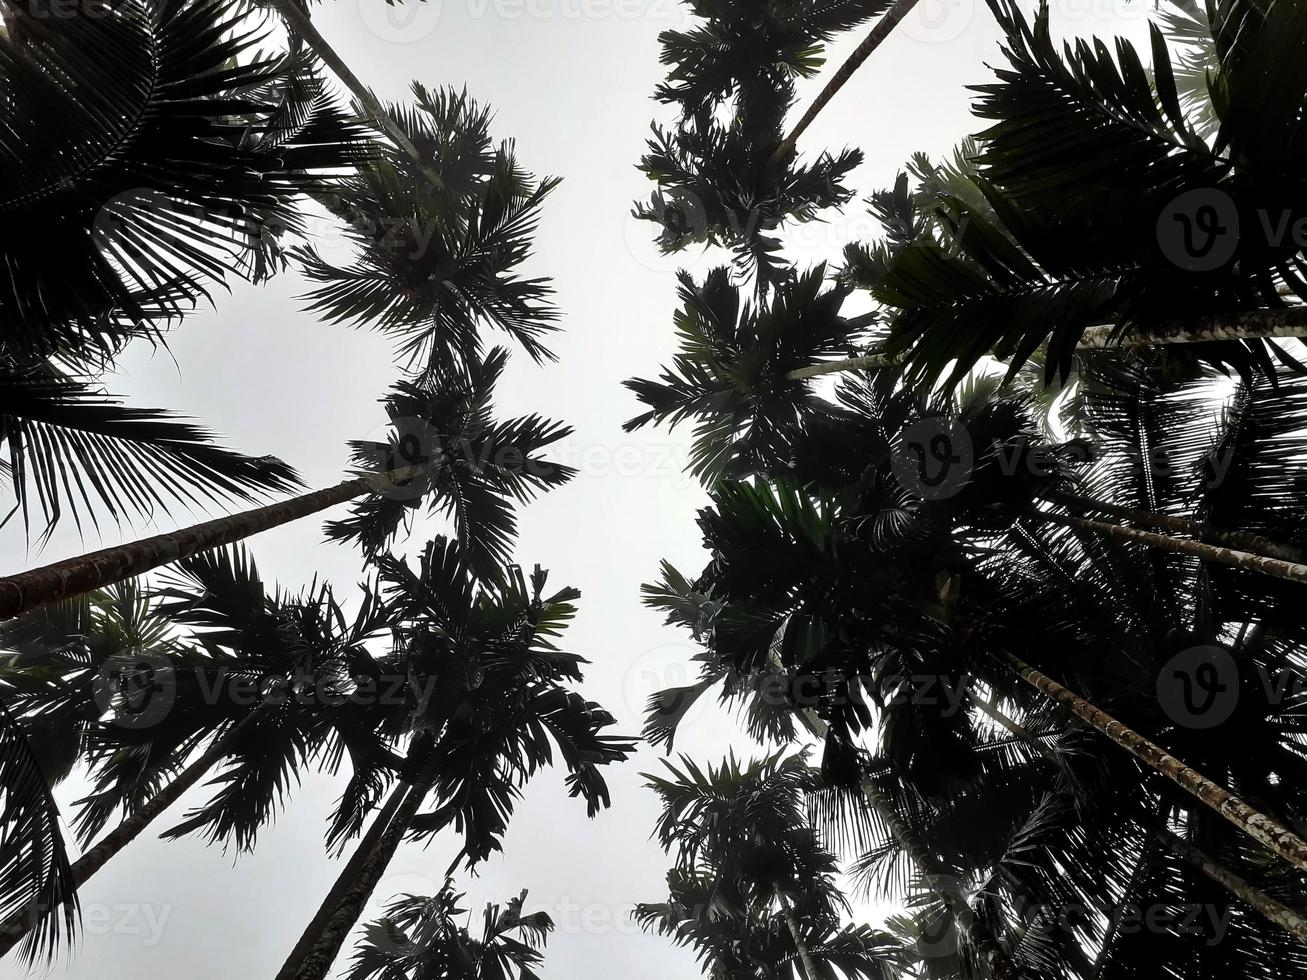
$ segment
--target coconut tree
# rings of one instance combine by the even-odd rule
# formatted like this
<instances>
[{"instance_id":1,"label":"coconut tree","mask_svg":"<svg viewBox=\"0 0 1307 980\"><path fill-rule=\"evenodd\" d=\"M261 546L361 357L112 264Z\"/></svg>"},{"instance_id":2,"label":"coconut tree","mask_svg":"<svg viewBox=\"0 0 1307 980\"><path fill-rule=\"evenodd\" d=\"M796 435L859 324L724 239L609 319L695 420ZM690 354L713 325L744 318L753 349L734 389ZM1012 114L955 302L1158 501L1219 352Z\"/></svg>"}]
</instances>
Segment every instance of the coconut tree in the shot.
<instances>
[{"instance_id":1,"label":"coconut tree","mask_svg":"<svg viewBox=\"0 0 1307 980\"><path fill-rule=\"evenodd\" d=\"M807 822L804 797L816 784L804 756L779 753L745 764L731 757L717 767L702 768L682 757L681 768L666 762L667 775L647 777L664 805L655 834L678 861L668 878L671 894L668 903L639 906L636 916L650 927L694 947L713 977L783 977L796 962L806 980L832 976L832 967L851 977L884 978L895 977L901 964L896 947L882 935L864 927L841 927L839 914L846 909L834 881L837 866Z\"/></svg>"},{"instance_id":2,"label":"coconut tree","mask_svg":"<svg viewBox=\"0 0 1307 980\"><path fill-rule=\"evenodd\" d=\"M38 507L49 527L66 514L124 520L187 503L219 502L286 490L295 484L293 471L272 457L255 459L216 449L202 430L155 410L127 409L99 389L97 374L134 336L159 341L164 330L230 274L261 280L284 264L283 237L303 231L294 203L371 154L369 140L325 95L310 62L289 53L279 58L256 55L253 35L239 29L242 13L209 0L134 0L81 15L53 18L33 3L5 3L8 30L0 40L0 80L8 96L0 106L0 173L4 177L6 223L0 253L12 274L1 291L0 384L5 393L0 433L9 452L7 479L25 519Z\"/></svg>"},{"instance_id":3,"label":"coconut tree","mask_svg":"<svg viewBox=\"0 0 1307 980\"><path fill-rule=\"evenodd\" d=\"M574 614L575 589L545 595L546 573L537 567L528 582L517 568L480 582L473 574L464 548L439 537L427 546L416 570L392 555L377 558L383 595L396 624L395 669L414 680L401 704L380 706L398 730L404 758L398 783L278 977L302 979L324 977L403 838L420 837L454 826L463 837L460 860L474 866L497 850L524 782L558 757L568 770L569 794L585 799L590 817L609 804L601 767L624 759L632 750L631 740L603 733L613 722L612 716L567 687L581 680L582 658L559 650L553 642ZM347 789L334 826L355 834L385 787L354 783Z\"/></svg>"},{"instance_id":4,"label":"coconut tree","mask_svg":"<svg viewBox=\"0 0 1307 980\"><path fill-rule=\"evenodd\" d=\"M212 0L128 0L85 15L53 18L33 3L7 2L10 30L0 40L0 74L5 91L0 159L5 179L5 235L0 247L11 273L0 296L5 361L15 366L66 353L113 355L126 340L179 315L227 273L253 273L281 233L302 227L292 203L371 153L366 135L324 95L305 59L259 57L255 36L241 29L243 11Z\"/></svg>"},{"instance_id":5,"label":"coconut tree","mask_svg":"<svg viewBox=\"0 0 1307 980\"><path fill-rule=\"evenodd\" d=\"M367 925L364 936L357 947L346 980L436 980L447 977L464 977L470 980L537 980L536 968L543 962L542 949L555 925L545 912L523 914L527 894L525 890L502 907L491 902L484 908L482 929L478 939L456 920L467 912L459 907L464 895L455 892L452 881L448 881L434 897L404 895L388 906L385 916Z\"/></svg>"},{"instance_id":6,"label":"coconut tree","mask_svg":"<svg viewBox=\"0 0 1307 980\"><path fill-rule=\"evenodd\" d=\"M286 492L302 485L294 470L276 457L254 458L213 445L212 437L201 428L161 410L126 407L91 381L59 371L48 363L31 370L0 369L0 386L5 392L5 407L0 413L0 438L8 451L7 481L15 503L8 516L20 511L25 526L30 527L33 509L41 513L47 535L68 514L80 529L84 519L96 526L100 514L118 522L194 504L237 501Z\"/></svg>"}]
</instances>

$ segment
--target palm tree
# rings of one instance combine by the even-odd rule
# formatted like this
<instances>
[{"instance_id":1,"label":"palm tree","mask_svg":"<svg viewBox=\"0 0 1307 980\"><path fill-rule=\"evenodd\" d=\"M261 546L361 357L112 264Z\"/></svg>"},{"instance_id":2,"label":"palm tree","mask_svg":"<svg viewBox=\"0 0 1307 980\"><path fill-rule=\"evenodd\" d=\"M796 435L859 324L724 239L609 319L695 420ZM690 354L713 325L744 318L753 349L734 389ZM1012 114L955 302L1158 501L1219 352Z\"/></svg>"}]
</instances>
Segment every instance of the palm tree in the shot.
<instances>
[{"instance_id":1,"label":"palm tree","mask_svg":"<svg viewBox=\"0 0 1307 980\"><path fill-rule=\"evenodd\" d=\"M448 880L438 894L429 897L405 895L392 902L382 919L368 924L362 941L358 944L346 980L437 980L448 977L461 977L470 980L538 980L536 969L543 961L542 949L555 925L545 912L523 915L527 892L523 891L503 907L489 902L484 910L481 938L473 938L468 929L455 920L466 912L459 907L464 895L453 892L453 882Z\"/></svg>"},{"instance_id":2,"label":"palm tree","mask_svg":"<svg viewBox=\"0 0 1307 980\"><path fill-rule=\"evenodd\" d=\"M398 338L400 356L422 372L481 356L483 328L507 332L536 362L552 357L540 338L555 327L557 313L548 302L551 291L547 279L521 277L515 270L529 257L542 203L560 182L555 177L536 180L521 167L510 141L496 147L489 134L490 111L454 89L430 91L415 82L413 108L391 107L395 120L443 179L438 187L421 177L407 157L389 152L362 167L319 200L340 220L361 254L352 266L341 268L324 261L310 245L292 253L313 285L309 309L331 321L370 325Z\"/></svg>"},{"instance_id":3,"label":"palm tree","mask_svg":"<svg viewBox=\"0 0 1307 980\"><path fill-rule=\"evenodd\" d=\"M780 162L789 158L794 152L797 141L825 107L894 29L915 7L917 0L896 0L885 9L870 32L841 65L774 153L773 161Z\"/></svg>"},{"instance_id":4,"label":"palm tree","mask_svg":"<svg viewBox=\"0 0 1307 980\"><path fill-rule=\"evenodd\" d=\"M671 893L669 903L639 906L636 918L694 948L715 977L781 977L796 959L805 980L829 977L833 966L849 977L891 978L901 965L896 948L882 935L864 927L841 927L839 917L846 907L834 883L836 865L806 821L805 794L815 787L814 775L803 756L778 753L744 765L733 757L705 770L683 757L681 770L665 762L669 775L647 777L664 806L655 832L665 849L676 852L677 865L668 877Z\"/></svg>"},{"instance_id":5,"label":"palm tree","mask_svg":"<svg viewBox=\"0 0 1307 980\"><path fill-rule=\"evenodd\" d=\"M464 836L460 859L474 866L498 849L522 785L557 754L567 768L570 794L585 799L590 817L609 803L600 767L625 759L633 749L629 739L604 733L613 717L566 686L581 680L582 659L552 644L574 614L575 589L544 595L547 574L537 566L528 583L518 568L479 582L472 572L465 548L439 537L426 547L417 570L392 555L377 559L386 604L396 623L395 670L413 679L403 704L383 706L398 737L407 741L398 785L278 977L297 980L324 978L403 837L428 835L454 825ZM332 833L354 833L360 828L383 787L350 785Z\"/></svg>"},{"instance_id":6,"label":"palm tree","mask_svg":"<svg viewBox=\"0 0 1307 980\"><path fill-rule=\"evenodd\" d=\"M180 562L161 604L134 584L25 616L0 627L0 642L18 652L5 678L14 693L9 699L42 742L69 745L65 772L84 754L95 778L95 792L82 801L76 824L87 846L120 809L123 819L70 865L73 887L80 887L191 788L220 768L222 789L164 837L176 837L202 828L213 840L231 841L243 850L252 848L258 828L274 814L288 776L333 736L346 739L361 770L368 757L367 735L327 698L289 696L298 685L320 690L339 678L344 663L364 650L362 644L383 627L376 603L364 602L353 622L348 624L327 587L301 597L266 593L254 563L241 551L221 551ZM0 952L11 950L50 907L34 907L4 920ZM208 650L202 654L175 636L176 625L191 626ZM373 757L385 754L383 745L370 746Z\"/></svg>"},{"instance_id":7,"label":"palm tree","mask_svg":"<svg viewBox=\"0 0 1307 980\"><path fill-rule=\"evenodd\" d=\"M293 38L307 45L317 58L327 65L350 92L372 121L398 149L409 157L436 189L443 187L443 178L438 169L432 166L432 161L425 159L408 134L396 120L391 110L387 109L355 74L315 27L307 10L296 0L262 0L277 11L284 20Z\"/></svg>"},{"instance_id":8,"label":"palm tree","mask_svg":"<svg viewBox=\"0 0 1307 980\"><path fill-rule=\"evenodd\" d=\"M151 516L178 503L219 501L284 490L297 483L290 467L270 457L255 459L211 447L204 431L154 410L126 409L100 390L96 376L136 336L159 342L165 329L230 274L260 280L285 265L283 238L304 230L293 204L371 154L365 131L348 120L326 96L311 64L293 54L271 59L255 56L253 34L236 29L243 15L214 0L128 0L99 15L51 18L28 2L4 3L8 30L0 40L0 79L7 96L0 108L0 167L6 188L0 206L7 215L0 256L10 273L0 294L0 386L6 394L0 433L9 451L9 479L26 522L35 504L51 528L61 515Z\"/></svg>"},{"instance_id":9,"label":"palm tree","mask_svg":"<svg viewBox=\"0 0 1307 980\"><path fill-rule=\"evenodd\" d=\"M243 12L213 0L127 0L98 15L50 18L30 3L8 0L11 31L0 40L0 76L5 92L0 156L4 169L6 231L0 250L10 274L0 295L4 360L9 367L25 367L50 357L72 355L80 361L114 355L130 337L158 332L229 272L251 274L266 268L281 234L303 227L292 203L371 153L364 133L325 98L311 66L298 57L255 58L256 35L239 29Z\"/></svg>"},{"instance_id":10,"label":"palm tree","mask_svg":"<svg viewBox=\"0 0 1307 980\"><path fill-rule=\"evenodd\" d=\"M1290 174L1297 120L1278 75L1302 53L1299 40L1283 32L1303 15L1290 4L1232 3L1212 12L1213 46L1205 94L1220 122L1215 141L1205 141L1179 102L1174 66L1159 29L1153 28L1151 73L1131 44L1122 41L1115 54L1082 40L1059 52L1045 8L1031 25L1013 3L996 0L990 5L1006 35L1004 68L997 82L985 85L975 111L988 125L970 166L971 195L939 199L940 220L891 258L872 293L887 310L890 332L884 354L906 358L911 379L927 382L945 373L955 383L989 352L1010 363L1014 372L1040 345L1047 345L1047 376L1067 375L1077 343L1090 327L1108 325L1116 334L1184 332L1199 344L1172 349L1172 355L1268 372L1279 349L1264 328L1286 307L1280 291L1301 302L1297 244L1247 220L1239 233L1216 240L1194 237L1197 211L1228 228L1230 216L1301 212L1302 191ZM1220 324L1237 317L1250 329L1245 333ZM1268 127L1283 136L1268 142Z\"/></svg>"},{"instance_id":11,"label":"palm tree","mask_svg":"<svg viewBox=\"0 0 1307 980\"><path fill-rule=\"evenodd\" d=\"M881 380L842 388L844 415L830 414L797 438L789 478L775 488L721 483L700 523L716 559L697 584L678 576L648 590L651 599L703 636L710 649L703 684L667 693L650 704L674 711L668 718L651 718L651 736L675 721L687 704L723 676L745 691L752 671L789 670L788 691L799 677L811 680L834 731L826 756L843 744L839 731L863 731L871 719L856 691L869 678L940 674L942 662L955 677L973 670L1005 690L1011 689L1010 663L1140 755L1179 776L1179 764L1116 720L1025 669L1023 657L1050 659L1047 640L1020 654L1023 618L1068 633L1052 645L1075 669L1075 683L1105 695L1101 648L1122 648L1129 683L1148 727L1179 740L1185 729L1147 709L1159 673L1176 648L1144 639L1194 635L1185 610L1204 609L1204 600L1177 601L1195 588L1194 567L1182 551L1138 555L1125 564L1111 540L1081 538L1031 517L1017 503L1030 470L1016 465L1004 477L979 453L965 491L944 501L920 501L883 467L899 434L914 423L918 398ZM1257 382L1237 392L1223 431L1208 435L1209 404L1197 396L1211 383L1200 375L1179 389L1145 367L1096 373L1085 381L1086 428L1100 435L1085 499L1166 514L1218 528L1231 518L1259 532L1293 541L1301 525L1294 499L1300 476L1297 449L1301 387L1292 377ZM1232 757L1206 756L1212 746L1174 743L1190 766L1265 802L1267 786L1296 781L1297 737L1290 710L1262 695L1251 717L1278 733L1266 752L1278 772L1258 777ZM1251 587L1244 573L1210 571L1227 624L1203 627L1213 641L1253 619L1294 625L1295 586ZM942 722L927 713L885 729L886 751L905 760L913 782L938 777L941 760L958 757L956 721ZM998 432L1013 425L1012 406L983 399L966 413L976 446L1005 444ZM1242 809L1222 789L1186 770L1183 780L1226 811ZM963 514L981 500L1006 499L1018 523L994 522L989 503L965 518ZM975 545L940 534L936 521L975 523ZM1240 825L1252 830L1275 810L1292 817L1297 804L1278 801ZM997 612L1046 577L1039 601L1021 599L1023 612ZM1207 478L1213 441L1222 453L1224 480ZM1138 467L1144 446L1169 466ZM1167 575L1143 589L1142 569ZM975 579L965 570L980 557L983 574ZM1274 922L1289 921L1271 905L1262 906ZM943 654L941 644L963 643L957 654ZM1122 677L1105 688L1119 699ZM1250 500L1245 488L1259 485L1263 490ZM1252 734L1237 743L1242 759ZM1154 827L1174 818L1164 809ZM865 565L853 557L870 546ZM1121 623L1122 608L1138 610ZM975 620L962 610L974 602ZM997 619L1011 622L996 634Z\"/></svg>"},{"instance_id":12,"label":"palm tree","mask_svg":"<svg viewBox=\"0 0 1307 980\"><path fill-rule=\"evenodd\" d=\"M47 535L68 511L80 530L84 513L94 525L100 512L117 522L195 503L245 500L288 491L302 484L293 469L275 457L253 458L212 445L212 437L201 428L159 410L128 408L87 380L58 371L47 362L34 370L8 370L0 360L0 387L5 393L5 407L0 413L0 438L8 449L8 480L16 504L7 517L20 510L26 527L33 507L42 511Z\"/></svg>"},{"instance_id":13,"label":"palm tree","mask_svg":"<svg viewBox=\"0 0 1307 980\"><path fill-rule=\"evenodd\" d=\"M252 535L365 496L349 518L328 525L329 536L362 544L371 553L386 546L423 499L451 514L475 566L488 574L494 561L505 556L516 531L509 498L520 501L568 481L575 471L538 454L570 433L570 428L534 415L508 420L494 420L491 400L508 355L497 347L481 361L437 370L429 380L399 383L384 403L393 423L387 443L360 443L353 448L363 475L350 478L335 486L248 511L59 562L0 579L0 616L13 616L215 548L235 544Z\"/></svg>"}]
</instances>

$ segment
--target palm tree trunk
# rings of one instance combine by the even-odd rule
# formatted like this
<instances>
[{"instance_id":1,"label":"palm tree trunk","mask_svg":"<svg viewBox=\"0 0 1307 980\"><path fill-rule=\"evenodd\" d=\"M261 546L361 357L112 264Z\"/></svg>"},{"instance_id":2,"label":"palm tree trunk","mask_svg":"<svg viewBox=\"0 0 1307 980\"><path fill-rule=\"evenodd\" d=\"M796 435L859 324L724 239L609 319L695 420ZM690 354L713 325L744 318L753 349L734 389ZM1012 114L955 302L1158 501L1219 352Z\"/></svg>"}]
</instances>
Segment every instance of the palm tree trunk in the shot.
<instances>
[{"instance_id":1,"label":"palm tree trunk","mask_svg":"<svg viewBox=\"0 0 1307 980\"><path fill-rule=\"evenodd\" d=\"M860 356L838 361L820 364L793 370L786 374L787 379L800 380L853 370L875 369L895 366L903 362L901 358L877 354Z\"/></svg>"},{"instance_id":2,"label":"palm tree trunk","mask_svg":"<svg viewBox=\"0 0 1307 980\"><path fill-rule=\"evenodd\" d=\"M291 975L296 980L325 980L343 944L360 917L366 904L386 870L411 822L424 799L433 774L434 760L422 773L395 810L393 818L372 849L363 855L357 867L357 872L340 893L340 899L296 972Z\"/></svg>"},{"instance_id":3,"label":"palm tree trunk","mask_svg":"<svg viewBox=\"0 0 1307 980\"><path fill-rule=\"evenodd\" d=\"M1221 885L1239 899L1307 946L1307 918L1285 906L1249 882L1229 870L1198 848L1174 834L1154 829L1154 837L1212 880Z\"/></svg>"},{"instance_id":4,"label":"palm tree trunk","mask_svg":"<svg viewBox=\"0 0 1307 980\"><path fill-rule=\"evenodd\" d=\"M774 890L781 906L782 912L794 942L806 980L820 980L820 975L806 943L802 939L798 921L791 905L778 885Z\"/></svg>"},{"instance_id":5,"label":"palm tree trunk","mask_svg":"<svg viewBox=\"0 0 1307 980\"><path fill-rule=\"evenodd\" d=\"M778 164L788 159L794 152L797 140L856 71L890 34L894 28L913 8L919 0L895 0L894 4L882 14L868 35L840 67L771 158L772 164Z\"/></svg>"},{"instance_id":6,"label":"palm tree trunk","mask_svg":"<svg viewBox=\"0 0 1307 980\"><path fill-rule=\"evenodd\" d=\"M1001 659L1027 683L1059 703L1145 764L1187 791L1251 837L1300 869L1307 870L1307 842L1274 818L1256 810L1224 788L1194 770L1150 741L1012 654L1003 652Z\"/></svg>"},{"instance_id":7,"label":"palm tree trunk","mask_svg":"<svg viewBox=\"0 0 1307 980\"><path fill-rule=\"evenodd\" d=\"M1153 835L1157 840L1180 856L1205 875L1272 922L1307 945L1307 919L1287 907L1225 867L1196 847L1173 834L1154 828ZM1056 751L1035 738L1021 725L992 703L973 696L973 701L990 717L1011 733L1025 741L1052 761L1061 765L1061 757Z\"/></svg>"},{"instance_id":8,"label":"palm tree trunk","mask_svg":"<svg viewBox=\"0 0 1307 980\"><path fill-rule=\"evenodd\" d=\"M991 932L990 927L977 916L955 876L925 847L912 830L899 817L891 802L869 781L862 788L867 802L886 824L894 838L922 872L926 885L942 899L958 928L966 937L976 952L988 976L995 980L1017 980L1021 975L1016 966Z\"/></svg>"},{"instance_id":9,"label":"palm tree trunk","mask_svg":"<svg viewBox=\"0 0 1307 980\"><path fill-rule=\"evenodd\" d=\"M292 31L314 51L367 111L377 125L399 149L411 158L438 189L444 190L443 180L429 168L412 141L367 86L359 79L314 26L310 17L299 5L297 0L270 0L272 6L278 11Z\"/></svg>"},{"instance_id":10,"label":"palm tree trunk","mask_svg":"<svg viewBox=\"0 0 1307 980\"><path fill-rule=\"evenodd\" d=\"M96 844L71 865L71 876L74 887L79 888L111 859L136 839L155 818L159 816L205 776L224 758L239 735L253 720L261 715L270 702L264 701L217 739L192 763L147 802L133 812ZM6 955L49 910L35 908L15 915L0 925L0 956Z\"/></svg>"},{"instance_id":11,"label":"palm tree trunk","mask_svg":"<svg viewBox=\"0 0 1307 980\"><path fill-rule=\"evenodd\" d=\"M1253 554L1224 547L1070 515L1038 510L1022 511L1024 518L1091 531L1124 540L1136 542L1171 553L1191 555L1215 563L1307 584L1307 564Z\"/></svg>"},{"instance_id":12,"label":"palm tree trunk","mask_svg":"<svg viewBox=\"0 0 1307 980\"><path fill-rule=\"evenodd\" d=\"M1165 324L1152 331L1130 334L1112 339L1117 327L1111 324L1090 327L1085 330L1077 344L1077 350L1097 350L1237 340L1302 338L1307 332L1307 306L1275 310L1261 310L1215 318L1206 318L1197 322L1179 321ZM870 354L793 370L787 373L786 378L797 380L847 371L897 366L906 359L903 354Z\"/></svg>"},{"instance_id":13,"label":"palm tree trunk","mask_svg":"<svg viewBox=\"0 0 1307 980\"><path fill-rule=\"evenodd\" d=\"M276 976L275 980L293 980L304 960L325 929L342 900L349 885L357 879L365 863L379 845L396 812L412 788L410 783L401 781L390 794L385 805L374 819L368 830L356 845L349 859L342 868L327 895Z\"/></svg>"},{"instance_id":14,"label":"palm tree trunk","mask_svg":"<svg viewBox=\"0 0 1307 980\"><path fill-rule=\"evenodd\" d=\"M382 474L374 474L347 480L331 488L315 491L277 503L47 565L0 580L0 618L10 618L39 607L112 584L206 550L240 541L254 534L306 517L371 492L380 492L400 482L415 478L422 470L417 466Z\"/></svg>"},{"instance_id":15,"label":"palm tree trunk","mask_svg":"<svg viewBox=\"0 0 1307 980\"><path fill-rule=\"evenodd\" d=\"M1266 309L1214 317L1205 317L1191 321L1177 320L1160 325L1147 333L1129 334L1113 339L1117 327L1109 324L1088 328L1077 343L1077 347L1083 349L1111 349L1119 346L1123 347L1259 339L1294 338L1303 336L1307 323L1307 307L1299 306L1280 309Z\"/></svg>"},{"instance_id":16,"label":"palm tree trunk","mask_svg":"<svg viewBox=\"0 0 1307 980\"><path fill-rule=\"evenodd\" d=\"M1088 511L1095 511L1119 519L1189 535L1227 548L1254 553L1294 563L1303 563L1307 558L1307 550L1296 546L1284 544L1250 532L1209 529L1198 522L1177 517L1115 505L1072 493L1056 492L1051 499Z\"/></svg>"}]
</instances>

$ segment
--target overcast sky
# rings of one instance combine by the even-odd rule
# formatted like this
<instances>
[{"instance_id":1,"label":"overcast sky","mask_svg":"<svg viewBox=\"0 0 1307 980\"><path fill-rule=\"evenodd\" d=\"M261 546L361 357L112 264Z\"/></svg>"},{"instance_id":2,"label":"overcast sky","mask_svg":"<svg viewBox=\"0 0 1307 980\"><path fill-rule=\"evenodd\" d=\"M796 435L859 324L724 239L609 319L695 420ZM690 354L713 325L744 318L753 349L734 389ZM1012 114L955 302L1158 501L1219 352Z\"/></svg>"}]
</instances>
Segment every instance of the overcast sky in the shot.
<instances>
[{"instance_id":1,"label":"overcast sky","mask_svg":"<svg viewBox=\"0 0 1307 980\"><path fill-rule=\"evenodd\" d=\"M446 0L390 8L384 0L331 0L315 7L315 22L360 77L388 99L403 99L409 82L463 86L496 109L495 135L515 138L525 167L565 178L546 206L532 271L554 277L564 330L551 339L560 362L541 369L517 353L498 395L504 415L536 411L576 427L562 454L582 471L576 480L525 509L517 560L552 569L551 585L581 588L580 613L565 646L591 659L584 692L613 711L625 732L637 733L648 693L689 679L690 642L639 603L639 585L653 578L662 557L693 573L704 561L693 517L704 495L682 472L687 433L620 431L638 406L620 382L634 375L651 376L672 352L675 259L660 258L649 243L654 227L629 218L630 203L649 189L634 167L658 107L649 97L660 78L657 35L685 21L675 0ZM75 980L172 977L263 980L273 975L337 873L323 846L324 823L341 783L309 774L252 854L236 856L191 840L163 844L153 836L179 819L185 800L84 888L85 931L76 956L61 960L48 975ZM232 448L286 458L314 488L337 482L346 464L345 441L377 434L384 419L377 401L398 375L385 337L315 322L297 299L305 284L290 273L261 288L234 286L172 334L168 351L130 350L110 384L137 405L166 407L206 421ZM547 909L558 924L542 971L546 980L664 980L701 975L690 952L637 932L626 917L633 902L662 900L667 859L649 837L658 806L638 775L659 766L655 752L608 773L615 805L592 822L552 770L538 776L517 811L503 854L462 879L474 907L530 889L529 909ZM982 0L924 0L799 142L801 152L860 145L868 159L854 177L861 193L888 185L912 151L941 155L979 126L970 116L966 85L987 82L999 56L996 28ZM349 548L323 543L320 518L261 534L249 542L265 579L296 589L318 574L345 594L360 577L360 560ZM367 919L398 893L434 893L457 847L448 833L427 848L404 845L377 891ZM190 522L179 513L152 528L106 529L101 540L61 531L39 555L30 553L18 528L0 530L0 560L12 571ZM1053 5L1055 30L1142 35L1148 3L1060 0ZM729 715L711 706L692 717L677 747L702 759L718 759L731 744L749 754ZM872 230L860 206L796 234L805 259L834 258L845 241ZM830 60L841 60L859 39L851 34L833 47ZM402 548L418 549L434 530L420 525ZM0 980L25 975L11 959L0 966ZM800 87L801 106L815 95L816 82ZM66 809L78 786L59 792Z\"/></svg>"}]
</instances>

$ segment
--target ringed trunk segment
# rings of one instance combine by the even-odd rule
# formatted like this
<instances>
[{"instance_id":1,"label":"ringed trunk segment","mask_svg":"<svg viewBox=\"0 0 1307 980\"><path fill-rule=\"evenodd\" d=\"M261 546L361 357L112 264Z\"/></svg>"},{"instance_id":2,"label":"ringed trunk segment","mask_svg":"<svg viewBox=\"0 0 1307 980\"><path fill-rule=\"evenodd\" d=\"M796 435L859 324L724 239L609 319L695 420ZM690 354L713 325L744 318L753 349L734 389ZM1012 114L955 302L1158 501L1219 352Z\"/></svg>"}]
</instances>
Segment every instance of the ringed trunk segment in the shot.
<instances>
[{"instance_id":1,"label":"ringed trunk segment","mask_svg":"<svg viewBox=\"0 0 1307 980\"><path fill-rule=\"evenodd\" d=\"M1158 746L1011 653L1002 653L999 658L1024 681L1053 700L1064 705L1080 718L1138 759L1188 792L1245 833L1297 868L1307 871L1307 842L1274 818L1253 808L1223 787L1204 776Z\"/></svg>"},{"instance_id":2,"label":"ringed trunk segment","mask_svg":"<svg viewBox=\"0 0 1307 980\"><path fill-rule=\"evenodd\" d=\"M1307 549L1279 542L1251 532L1205 528L1200 522L1178 517L1130 508L1101 501L1073 493L1055 492L1051 499L1066 505L1143 525L1173 531L1230 549L1248 552L1297 564L1307 563Z\"/></svg>"},{"instance_id":3,"label":"ringed trunk segment","mask_svg":"<svg viewBox=\"0 0 1307 980\"><path fill-rule=\"evenodd\" d=\"M1157 840L1233 895L1296 938L1307 947L1307 918L1287 907L1227 868L1198 848L1174 834L1160 829L1153 832Z\"/></svg>"},{"instance_id":4,"label":"ringed trunk segment","mask_svg":"<svg viewBox=\"0 0 1307 980\"><path fill-rule=\"evenodd\" d=\"M322 931L296 971L292 974L293 980L326 980L343 945L361 916L364 908L386 870L424 799L434 775L434 759L423 770L411 787L375 846L362 859L356 876L346 887Z\"/></svg>"},{"instance_id":5,"label":"ringed trunk segment","mask_svg":"<svg viewBox=\"0 0 1307 980\"><path fill-rule=\"evenodd\" d=\"M869 33L840 67L791 131L787 138L776 148L769 162L777 166L789 159L795 151L797 140L816 118L823 109L878 47L883 43L897 25L915 6L918 0L898 0L884 11Z\"/></svg>"},{"instance_id":6,"label":"ringed trunk segment","mask_svg":"<svg viewBox=\"0 0 1307 980\"><path fill-rule=\"evenodd\" d=\"M1259 555L1220 546L1080 517L1039 510L1022 511L1022 517L1098 533L1138 543L1173 553L1190 555L1222 565L1307 584L1307 564Z\"/></svg>"},{"instance_id":7,"label":"ringed trunk segment","mask_svg":"<svg viewBox=\"0 0 1307 980\"><path fill-rule=\"evenodd\" d=\"M819 980L820 974L808 948L801 935L797 918L790 903L778 885L774 891L780 903L783 915L796 947L806 980Z\"/></svg>"},{"instance_id":8,"label":"ringed trunk segment","mask_svg":"<svg viewBox=\"0 0 1307 980\"><path fill-rule=\"evenodd\" d=\"M235 543L260 532L301 519L371 492L380 492L420 475L423 468L415 466L382 474L372 474L346 480L336 486L308 493L287 500L68 559L0 579L0 619L11 618L39 607L111 585L203 551Z\"/></svg>"},{"instance_id":9,"label":"ringed trunk segment","mask_svg":"<svg viewBox=\"0 0 1307 980\"><path fill-rule=\"evenodd\" d=\"M1179 321L1165 324L1151 331L1114 336L1119 327L1109 324L1086 328L1077 344L1077 350L1106 351L1142 347L1225 341L1267 339L1300 339L1307 336L1307 306L1275 310L1260 310L1218 318L1207 318L1194 323ZM899 366L908 359L905 353L873 353L793 370L785 374L788 379L797 380L854 370L867 370Z\"/></svg>"},{"instance_id":10,"label":"ringed trunk segment","mask_svg":"<svg viewBox=\"0 0 1307 980\"><path fill-rule=\"evenodd\" d=\"M350 886L361 873L368 860L379 845L400 806L411 790L411 784L401 781L391 792L384 807L379 811L366 833L362 836L314 915L276 976L274 980L293 980L304 961L327 926Z\"/></svg>"},{"instance_id":11,"label":"ringed trunk segment","mask_svg":"<svg viewBox=\"0 0 1307 980\"><path fill-rule=\"evenodd\" d=\"M1155 839L1233 895L1307 946L1307 918L1290 909L1238 875L1198 848L1174 834L1155 828L1152 832ZM972 697L976 704L990 717L1011 733L1021 738L1052 761L1061 765L1060 755L1053 749L1039 741L1022 726L992 703Z\"/></svg>"}]
</instances>

